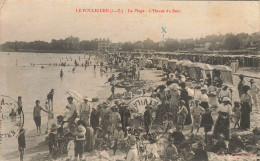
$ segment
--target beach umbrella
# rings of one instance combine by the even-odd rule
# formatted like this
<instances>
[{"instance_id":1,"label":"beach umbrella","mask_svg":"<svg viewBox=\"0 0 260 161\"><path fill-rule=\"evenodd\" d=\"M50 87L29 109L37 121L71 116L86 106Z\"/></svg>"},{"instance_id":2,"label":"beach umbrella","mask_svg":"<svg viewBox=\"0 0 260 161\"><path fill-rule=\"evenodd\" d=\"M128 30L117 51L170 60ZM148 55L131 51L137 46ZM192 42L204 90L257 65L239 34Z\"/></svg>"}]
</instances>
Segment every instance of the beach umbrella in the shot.
<instances>
[{"instance_id":1,"label":"beach umbrella","mask_svg":"<svg viewBox=\"0 0 260 161\"><path fill-rule=\"evenodd\" d=\"M71 96L72 97L74 97L72 98L78 102L83 102L83 96L79 93L77 91L71 90L68 89L67 92L67 94Z\"/></svg>"}]
</instances>

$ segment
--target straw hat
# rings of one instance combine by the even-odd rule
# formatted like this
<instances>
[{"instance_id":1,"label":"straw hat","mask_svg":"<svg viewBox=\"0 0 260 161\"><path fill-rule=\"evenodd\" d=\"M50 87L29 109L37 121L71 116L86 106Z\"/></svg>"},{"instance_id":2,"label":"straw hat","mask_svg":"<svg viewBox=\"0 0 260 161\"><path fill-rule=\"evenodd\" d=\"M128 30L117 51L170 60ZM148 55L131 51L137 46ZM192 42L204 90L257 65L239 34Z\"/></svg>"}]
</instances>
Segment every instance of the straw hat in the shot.
<instances>
[{"instance_id":1,"label":"straw hat","mask_svg":"<svg viewBox=\"0 0 260 161\"><path fill-rule=\"evenodd\" d=\"M224 97L222 101L225 102L231 102L231 99L227 97Z\"/></svg>"},{"instance_id":2,"label":"straw hat","mask_svg":"<svg viewBox=\"0 0 260 161\"><path fill-rule=\"evenodd\" d=\"M202 91L206 91L208 90L204 87L203 87L199 90Z\"/></svg>"},{"instance_id":3,"label":"straw hat","mask_svg":"<svg viewBox=\"0 0 260 161\"><path fill-rule=\"evenodd\" d=\"M128 143L131 145L135 145L136 144L136 140L135 136L131 135L128 137Z\"/></svg>"},{"instance_id":4,"label":"straw hat","mask_svg":"<svg viewBox=\"0 0 260 161\"><path fill-rule=\"evenodd\" d=\"M77 124L80 119L79 118L75 118L74 123Z\"/></svg>"},{"instance_id":5,"label":"straw hat","mask_svg":"<svg viewBox=\"0 0 260 161\"><path fill-rule=\"evenodd\" d=\"M92 99L87 96L84 96L83 100L91 101Z\"/></svg>"},{"instance_id":6,"label":"straw hat","mask_svg":"<svg viewBox=\"0 0 260 161\"><path fill-rule=\"evenodd\" d=\"M217 93L215 92L210 92L210 95L215 96L217 96Z\"/></svg>"},{"instance_id":7,"label":"straw hat","mask_svg":"<svg viewBox=\"0 0 260 161\"><path fill-rule=\"evenodd\" d=\"M84 136L86 132L86 129L81 125L79 125L76 129L76 135L79 136Z\"/></svg>"},{"instance_id":8,"label":"straw hat","mask_svg":"<svg viewBox=\"0 0 260 161\"><path fill-rule=\"evenodd\" d=\"M250 82L251 83L255 83L254 79L250 79L249 83Z\"/></svg>"}]
</instances>

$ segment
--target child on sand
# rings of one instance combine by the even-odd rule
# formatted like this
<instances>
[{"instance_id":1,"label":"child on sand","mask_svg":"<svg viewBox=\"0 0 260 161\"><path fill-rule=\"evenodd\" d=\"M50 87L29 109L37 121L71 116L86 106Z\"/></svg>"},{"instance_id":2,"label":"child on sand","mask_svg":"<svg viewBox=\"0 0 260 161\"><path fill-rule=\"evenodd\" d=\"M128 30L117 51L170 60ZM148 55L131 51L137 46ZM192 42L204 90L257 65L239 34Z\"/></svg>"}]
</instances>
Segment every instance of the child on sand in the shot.
<instances>
[{"instance_id":1,"label":"child on sand","mask_svg":"<svg viewBox=\"0 0 260 161\"><path fill-rule=\"evenodd\" d=\"M193 126L191 132L192 133L194 129L197 129L197 133L199 130L201 121L202 115L204 111L204 110L200 105L199 106L200 102L199 100L195 100L195 105L191 112L193 116Z\"/></svg>"},{"instance_id":2,"label":"child on sand","mask_svg":"<svg viewBox=\"0 0 260 161\"><path fill-rule=\"evenodd\" d=\"M56 151L58 142L57 137L57 125L54 123L53 122L51 129L49 130L51 130L49 134L49 142L48 147L49 145L49 150L50 156L55 158L56 157L57 157Z\"/></svg>"},{"instance_id":3,"label":"child on sand","mask_svg":"<svg viewBox=\"0 0 260 161\"><path fill-rule=\"evenodd\" d=\"M232 111L233 111L233 117L235 122L234 127L234 129L237 125L239 129L240 126L239 124L240 118L240 113L241 115L240 109L241 111L240 105L241 104L237 101L234 102L234 107Z\"/></svg>"},{"instance_id":4,"label":"child on sand","mask_svg":"<svg viewBox=\"0 0 260 161\"><path fill-rule=\"evenodd\" d=\"M18 135L18 148L20 152L20 161L23 161L24 149L25 148L26 148L25 132L25 129L21 128Z\"/></svg>"},{"instance_id":5,"label":"child on sand","mask_svg":"<svg viewBox=\"0 0 260 161\"><path fill-rule=\"evenodd\" d=\"M188 111L185 105L185 101L181 100L180 103L180 104L177 114L178 115L177 118L178 116L177 123L177 129L181 129L181 131L182 131L184 127L184 123L186 118L188 114Z\"/></svg>"},{"instance_id":6,"label":"child on sand","mask_svg":"<svg viewBox=\"0 0 260 161\"><path fill-rule=\"evenodd\" d=\"M70 161L74 160L75 152L74 150L75 146L73 137L71 137L69 142L67 146L68 156L68 160Z\"/></svg>"}]
</instances>

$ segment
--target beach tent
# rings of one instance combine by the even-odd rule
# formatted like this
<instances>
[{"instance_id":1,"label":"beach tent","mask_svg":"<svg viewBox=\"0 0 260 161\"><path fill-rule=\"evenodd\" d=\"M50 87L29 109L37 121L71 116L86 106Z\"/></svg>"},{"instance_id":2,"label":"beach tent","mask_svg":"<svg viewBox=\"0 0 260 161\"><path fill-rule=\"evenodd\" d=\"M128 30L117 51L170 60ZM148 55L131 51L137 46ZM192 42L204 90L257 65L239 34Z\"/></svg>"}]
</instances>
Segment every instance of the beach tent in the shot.
<instances>
[{"instance_id":1,"label":"beach tent","mask_svg":"<svg viewBox=\"0 0 260 161\"><path fill-rule=\"evenodd\" d=\"M189 73L190 77L196 80L205 79L207 78L207 74L210 74L212 77L212 73L213 69L209 64L199 63L192 63L189 67Z\"/></svg>"},{"instance_id":2,"label":"beach tent","mask_svg":"<svg viewBox=\"0 0 260 161\"><path fill-rule=\"evenodd\" d=\"M177 66L176 67L176 63L179 61L175 59L170 59L168 62L168 69L172 70L172 71L176 70Z\"/></svg>"},{"instance_id":3,"label":"beach tent","mask_svg":"<svg viewBox=\"0 0 260 161\"><path fill-rule=\"evenodd\" d=\"M147 59L144 57L138 57L134 58L136 59L139 65L139 67L145 67L147 62Z\"/></svg>"},{"instance_id":4,"label":"beach tent","mask_svg":"<svg viewBox=\"0 0 260 161\"><path fill-rule=\"evenodd\" d=\"M165 65L167 68L168 64L168 59L163 57L158 57L158 66L156 66L161 68Z\"/></svg>"},{"instance_id":5,"label":"beach tent","mask_svg":"<svg viewBox=\"0 0 260 161\"><path fill-rule=\"evenodd\" d=\"M213 69L213 81L217 75L218 76L220 77L220 78L223 82L224 83L233 85L233 82L232 71L228 66L220 65L212 65Z\"/></svg>"}]
</instances>

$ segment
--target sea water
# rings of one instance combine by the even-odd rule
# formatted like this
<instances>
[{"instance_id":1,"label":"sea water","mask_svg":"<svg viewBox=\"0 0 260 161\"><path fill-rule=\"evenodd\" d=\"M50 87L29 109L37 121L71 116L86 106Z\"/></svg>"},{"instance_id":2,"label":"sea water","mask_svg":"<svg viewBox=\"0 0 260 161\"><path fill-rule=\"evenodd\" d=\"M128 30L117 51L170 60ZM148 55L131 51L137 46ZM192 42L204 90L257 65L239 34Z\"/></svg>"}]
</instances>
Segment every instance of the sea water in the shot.
<instances>
[{"instance_id":1,"label":"sea water","mask_svg":"<svg viewBox=\"0 0 260 161\"><path fill-rule=\"evenodd\" d=\"M66 54L58 53L60 54L46 53L36 53L0 52L0 95L6 95L16 100L18 96L22 96L23 109L25 118L24 123L24 128L28 131L35 130L36 128L33 119L33 110L36 100L40 100L40 105L44 108L45 103L47 96L51 89L54 89L54 101L53 105L55 118L58 114L62 114L67 104L68 90L76 91L83 96L87 96L91 98L96 97L100 98L100 99L109 97L111 94L109 84L104 84L111 75L111 72L101 74L98 66L95 71L93 65L96 61L95 57L91 57L92 66L88 66L86 69L80 65L90 57L87 54L84 58L84 54ZM17 137L13 137L9 139L2 140L1 144L1 153L10 152L12 148L17 149ZM72 61L66 61L72 66L63 67L59 66L47 65L50 63L60 63L61 60L64 61L68 59L72 58ZM10 129L11 124L1 122L1 133L5 131L4 129ZM42 111L41 113L42 117L42 125L46 124L48 116L48 114ZM72 71L75 58L79 62L80 66L77 66L74 73ZM63 69L64 73L63 79L60 78L60 70ZM42 128L42 133L46 132L45 131L46 126ZM43 70L41 65L37 64L45 64ZM36 64L35 66L30 65L32 64ZM2 147L4 143L5 148Z\"/></svg>"}]
</instances>

